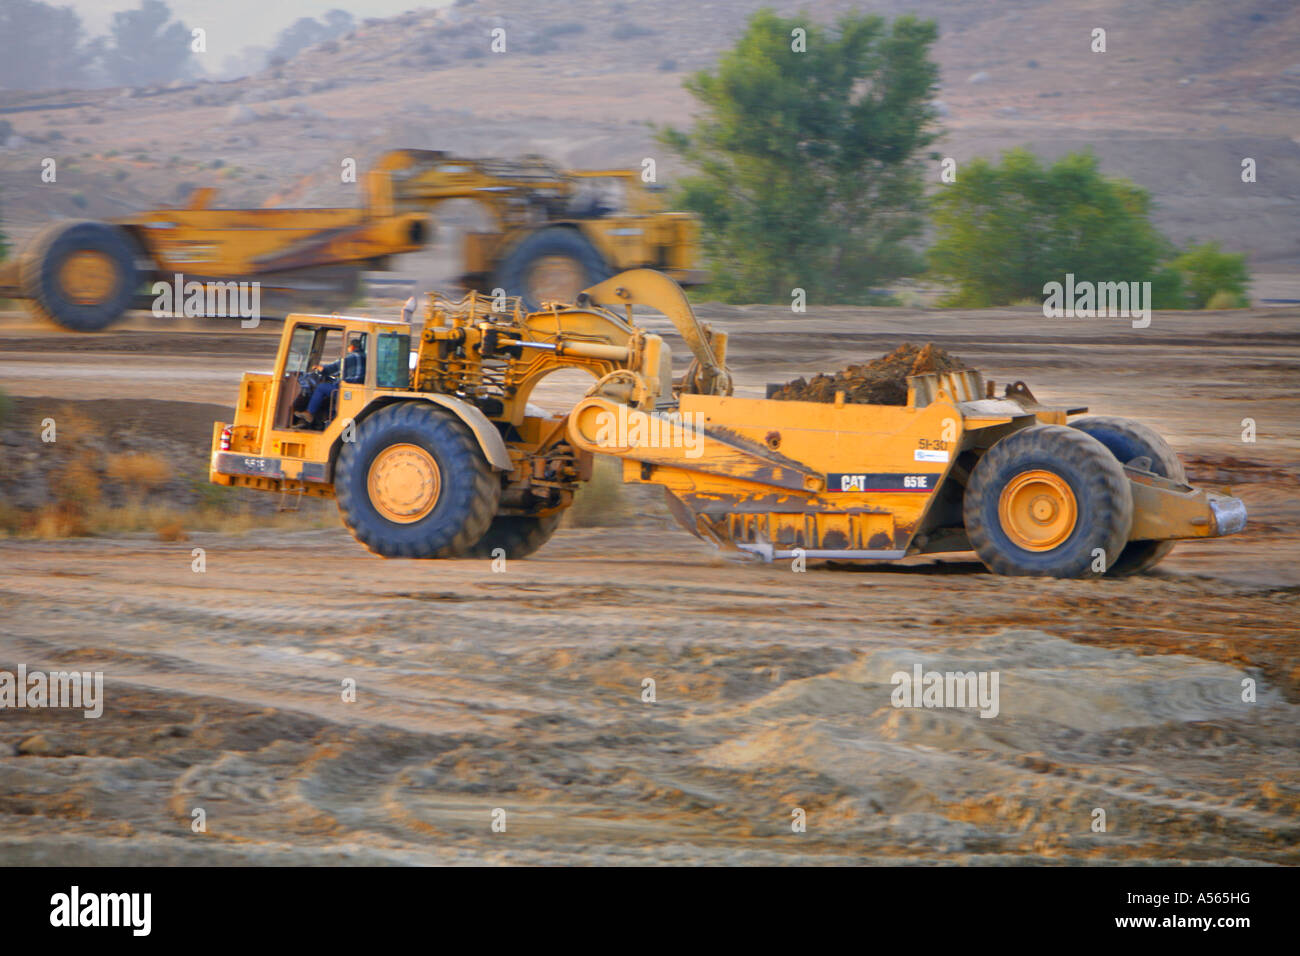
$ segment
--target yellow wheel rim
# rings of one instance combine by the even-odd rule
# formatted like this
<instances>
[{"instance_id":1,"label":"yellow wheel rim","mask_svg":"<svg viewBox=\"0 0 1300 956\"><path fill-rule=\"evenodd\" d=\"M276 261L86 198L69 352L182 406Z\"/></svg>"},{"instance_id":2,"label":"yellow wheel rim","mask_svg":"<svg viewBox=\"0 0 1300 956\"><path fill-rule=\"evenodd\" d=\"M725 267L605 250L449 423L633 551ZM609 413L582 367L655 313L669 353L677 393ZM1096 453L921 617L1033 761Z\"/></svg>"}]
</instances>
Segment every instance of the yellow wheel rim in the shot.
<instances>
[{"instance_id":1,"label":"yellow wheel rim","mask_svg":"<svg viewBox=\"0 0 1300 956\"><path fill-rule=\"evenodd\" d=\"M577 296L587 285L585 272L577 261L565 255L551 255L539 258L528 271L527 286L530 297L538 303L553 302L573 304Z\"/></svg>"},{"instance_id":2,"label":"yellow wheel rim","mask_svg":"<svg viewBox=\"0 0 1300 956\"><path fill-rule=\"evenodd\" d=\"M1068 483L1058 475L1045 470L1031 470L1015 476L1002 491L999 502L999 519L1003 530L1012 542L1022 549L1038 552L1051 550L1067 540L1074 530L1077 522L1077 503L1073 492Z\"/></svg>"},{"instance_id":3,"label":"yellow wheel rim","mask_svg":"<svg viewBox=\"0 0 1300 956\"><path fill-rule=\"evenodd\" d=\"M419 521L432 511L439 498L441 481L439 468L431 454L421 447L410 444L395 444L381 451L372 462L368 477L368 489L370 500L380 515L392 522L405 524Z\"/></svg>"},{"instance_id":4,"label":"yellow wheel rim","mask_svg":"<svg viewBox=\"0 0 1300 956\"><path fill-rule=\"evenodd\" d=\"M97 304L106 301L114 291L117 281L117 272L113 260L102 252L83 250L69 254L59 269L59 282L65 296L80 304Z\"/></svg>"}]
</instances>

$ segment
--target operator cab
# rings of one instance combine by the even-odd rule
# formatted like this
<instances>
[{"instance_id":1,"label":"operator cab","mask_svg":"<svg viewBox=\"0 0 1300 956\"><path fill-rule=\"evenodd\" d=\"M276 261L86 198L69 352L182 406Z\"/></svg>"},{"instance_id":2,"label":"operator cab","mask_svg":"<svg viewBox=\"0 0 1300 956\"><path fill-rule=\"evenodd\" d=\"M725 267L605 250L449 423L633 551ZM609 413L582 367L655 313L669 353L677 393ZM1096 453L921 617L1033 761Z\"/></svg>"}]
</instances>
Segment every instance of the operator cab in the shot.
<instances>
[{"instance_id":1,"label":"operator cab","mask_svg":"<svg viewBox=\"0 0 1300 956\"><path fill-rule=\"evenodd\" d=\"M365 388L405 389L410 387L410 338L408 326L372 320L350 321L345 317L295 316L278 378L279 385L273 428L323 432L338 415L340 396L350 386ZM306 411L318 389L322 393L311 421L302 421L297 414ZM347 358L350 352L361 357L359 362Z\"/></svg>"},{"instance_id":2,"label":"operator cab","mask_svg":"<svg viewBox=\"0 0 1300 956\"><path fill-rule=\"evenodd\" d=\"M322 431L337 413L338 391L330 395L328 402L311 424L297 420L294 414L305 411L315 389L330 382L337 382L347 348L344 343L360 342L364 346L364 333L354 332L347 334L342 326L301 324L294 328L289 344L289 352L280 376L280 391L274 427ZM321 370L334 366L333 373Z\"/></svg>"}]
</instances>

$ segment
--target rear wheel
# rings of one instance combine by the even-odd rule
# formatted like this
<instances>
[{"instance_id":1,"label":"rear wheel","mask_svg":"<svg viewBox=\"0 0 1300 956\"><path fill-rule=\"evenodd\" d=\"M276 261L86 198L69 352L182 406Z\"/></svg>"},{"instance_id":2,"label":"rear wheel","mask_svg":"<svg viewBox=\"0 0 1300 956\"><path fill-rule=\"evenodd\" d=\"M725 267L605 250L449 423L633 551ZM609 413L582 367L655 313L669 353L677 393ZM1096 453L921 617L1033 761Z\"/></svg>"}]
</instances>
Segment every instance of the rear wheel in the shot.
<instances>
[{"instance_id":1,"label":"rear wheel","mask_svg":"<svg viewBox=\"0 0 1300 956\"><path fill-rule=\"evenodd\" d=\"M988 569L1001 574L1070 577L1093 577L1099 548L1105 567L1123 550L1132 522L1132 496L1121 466L1101 442L1069 427L1048 425L1022 429L1001 439L977 463L964 496L963 508L966 531L974 549Z\"/></svg>"},{"instance_id":2,"label":"rear wheel","mask_svg":"<svg viewBox=\"0 0 1300 956\"><path fill-rule=\"evenodd\" d=\"M488 530L480 540L465 552L466 557L485 558L494 558L499 548L507 559L524 558L534 553L548 541L558 527L562 515L558 513L543 517L516 515L500 515L494 518Z\"/></svg>"},{"instance_id":3,"label":"rear wheel","mask_svg":"<svg viewBox=\"0 0 1300 956\"><path fill-rule=\"evenodd\" d=\"M450 413L427 403L407 402L383 408L357 426L356 441L345 443L337 462L335 492L344 522L358 540L375 553L388 557L435 558L461 554L486 534L498 507L501 485L471 433Z\"/></svg>"},{"instance_id":4,"label":"rear wheel","mask_svg":"<svg viewBox=\"0 0 1300 956\"><path fill-rule=\"evenodd\" d=\"M528 310L536 310L546 301L572 304L581 291L607 278L612 273L599 251L576 229L565 227L550 227L539 231L522 240L503 260L495 275L495 285L505 289L507 295L520 296Z\"/></svg>"},{"instance_id":5,"label":"rear wheel","mask_svg":"<svg viewBox=\"0 0 1300 956\"><path fill-rule=\"evenodd\" d=\"M1150 460L1146 468L1156 474L1186 484L1186 473L1177 455L1158 433L1149 427L1138 422L1121 418L1096 416L1074 421L1070 426L1092 436L1104 444L1121 464L1127 464L1143 458ZM1118 558L1108 569L1108 574L1123 575L1140 573L1153 567L1172 551L1175 542L1168 540L1129 541Z\"/></svg>"},{"instance_id":6,"label":"rear wheel","mask_svg":"<svg viewBox=\"0 0 1300 956\"><path fill-rule=\"evenodd\" d=\"M128 233L119 227L94 221L74 221L51 225L39 234L24 254L20 271L20 283L35 312L71 330L85 332L101 330L119 318L130 306L139 279L135 263L135 245Z\"/></svg>"}]
</instances>

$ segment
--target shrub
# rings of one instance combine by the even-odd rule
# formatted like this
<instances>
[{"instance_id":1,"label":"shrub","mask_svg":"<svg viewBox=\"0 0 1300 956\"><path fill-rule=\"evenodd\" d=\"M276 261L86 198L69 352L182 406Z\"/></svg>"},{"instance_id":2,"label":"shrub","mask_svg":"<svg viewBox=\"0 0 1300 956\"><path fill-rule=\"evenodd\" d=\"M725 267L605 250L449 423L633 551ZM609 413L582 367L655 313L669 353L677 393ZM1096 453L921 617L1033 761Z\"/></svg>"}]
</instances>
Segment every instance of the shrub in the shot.
<instances>
[{"instance_id":1,"label":"shrub","mask_svg":"<svg viewBox=\"0 0 1300 956\"><path fill-rule=\"evenodd\" d=\"M954 183L945 185L933 201L938 238L929 253L931 276L956 285L944 305L979 307L1042 299L1043 286L1072 272L1076 282L1150 281L1153 309L1206 308L1211 299L1235 308L1247 305L1246 289L1249 279L1244 256L1220 252L1217 242L1194 246L1180 254L1150 223L1150 194L1129 181L1102 175L1091 152L1069 154L1047 168L1027 149L1007 151L997 165L981 158L963 164Z\"/></svg>"},{"instance_id":2,"label":"shrub","mask_svg":"<svg viewBox=\"0 0 1300 956\"><path fill-rule=\"evenodd\" d=\"M1247 293L1249 275L1244 254L1223 253L1217 242L1208 242L1189 248L1170 263L1170 268L1179 273L1183 280L1188 308L1239 308L1249 305Z\"/></svg>"},{"instance_id":3,"label":"shrub","mask_svg":"<svg viewBox=\"0 0 1300 956\"><path fill-rule=\"evenodd\" d=\"M956 182L944 186L934 200L934 221L940 236L928 254L933 277L957 286L945 304L967 307L1002 305L1022 299L1041 299L1044 285L1073 272L1076 281L1148 281L1172 248L1149 221L1150 194L1129 181L1103 176L1093 153L1071 153L1046 169L1027 149L1007 151L998 165L979 158L966 163L958 170Z\"/></svg>"},{"instance_id":4,"label":"shrub","mask_svg":"<svg viewBox=\"0 0 1300 956\"><path fill-rule=\"evenodd\" d=\"M153 454L137 452L122 452L109 456L106 470L109 477L126 485L136 491L144 492L165 484L171 477L171 469L164 460Z\"/></svg>"}]
</instances>

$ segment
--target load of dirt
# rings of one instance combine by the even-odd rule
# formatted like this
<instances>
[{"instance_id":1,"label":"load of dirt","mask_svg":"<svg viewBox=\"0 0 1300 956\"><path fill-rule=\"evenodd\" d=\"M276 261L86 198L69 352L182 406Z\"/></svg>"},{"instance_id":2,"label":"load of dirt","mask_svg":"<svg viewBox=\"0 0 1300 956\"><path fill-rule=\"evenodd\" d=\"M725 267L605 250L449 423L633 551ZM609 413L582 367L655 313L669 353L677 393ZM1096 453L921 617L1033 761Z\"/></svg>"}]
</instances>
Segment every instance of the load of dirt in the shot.
<instances>
[{"instance_id":1,"label":"load of dirt","mask_svg":"<svg viewBox=\"0 0 1300 956\"><path fill-rule=\"evenodd\" d=\"M892 352L864 364L852 365L831 375L819 373L809 381L801 377L780 387L770 397L774 399L790 401L833 402L837 392L845 392L845 402L864 404L905 405L907 400L907 377L923 373L956 371L969 368L961 359L930 343L920 346L905 342Z\"/></svg>"}]
</instances>

